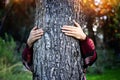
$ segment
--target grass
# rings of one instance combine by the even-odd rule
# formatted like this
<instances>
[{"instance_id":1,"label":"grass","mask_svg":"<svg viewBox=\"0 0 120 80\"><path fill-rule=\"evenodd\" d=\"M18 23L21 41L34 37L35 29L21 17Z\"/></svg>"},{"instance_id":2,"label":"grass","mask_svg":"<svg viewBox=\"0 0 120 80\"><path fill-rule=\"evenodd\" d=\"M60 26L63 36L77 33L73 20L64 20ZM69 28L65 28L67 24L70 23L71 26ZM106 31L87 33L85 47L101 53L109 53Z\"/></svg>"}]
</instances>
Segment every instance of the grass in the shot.
<instances>
[{"instance_id":1,"label":"grass","mask_svg":"<svg viewBox=\"0 0 120 80\"><path fill-rule=\"evenodd\" d=\"M12 66L13 67L5 69L1 71L0 72L0 80L32 80L32 73L28 71L23 70L23 66L22 63L18 63L18 66L17 64ZM118 67L117 69L105 70L105 72L101 74L97 75L99 74L87 74L87 80L120 80L120 76L119 75L120 70Z\"/></svg>"},{"instance_id":2,"label":"grass","mask_svg":"<svg viewBox=\"0 0 120 80\"><path fill-rule=\"evenodd\" d=\"M98 74L100 75L94 74L87 74L87 80L120 80L120 74L119 76L120 69L118 68L116 69L107 70L102 74Z\"/></svg>"}]
</instances>

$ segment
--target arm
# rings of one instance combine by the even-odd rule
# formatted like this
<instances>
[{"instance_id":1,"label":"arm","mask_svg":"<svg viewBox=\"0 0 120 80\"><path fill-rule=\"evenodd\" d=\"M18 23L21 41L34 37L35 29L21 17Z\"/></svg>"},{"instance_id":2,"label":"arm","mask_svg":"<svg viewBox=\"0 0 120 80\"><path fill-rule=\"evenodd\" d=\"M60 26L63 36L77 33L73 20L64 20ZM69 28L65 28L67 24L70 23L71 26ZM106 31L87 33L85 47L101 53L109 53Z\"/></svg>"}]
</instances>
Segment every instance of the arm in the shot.
<instances>
[{"instance_id":1,"label":"arm","mask_svg":"<svg viewBox=\"0 0 120 80\"><path fill-rule=\"evenodd\" d=\"M94 43L92 39L88 37L86 37L86 39L82 41L80 41L81 49L82 56L84 61L84 68L88 68L86 67L90 66L96 61L97 57L97 53L96 52Z\"/></svg>"},{"instance_id":2,"label":"arm","mask_svg":"<svg viewBox=\"0 0 120 80\"><path fill-rule=\"evenodd\" d=\"M31 31L29 37L28 37L26 46L23 51L22 54L22 60L23 64L28 70L32 71L33 69L33 45L36 40L40 39L43 34L43 30L41 29L36 28L38 27L34 27Z\"/></svg>"},{"instance_id":3,"label":"arm","mask_svg":"<svg viewBox=\"0 0 120 80\"><path fill-rule=\"evenodd\" d=\"M33 51L32 46L30 49L27 43L26 46L23 51L22 54L22 60L23 64L28 70L32 71L32 70L33 66L32 68L33 64L32 62L33 58Z\"/></svg>"}]
</instances>

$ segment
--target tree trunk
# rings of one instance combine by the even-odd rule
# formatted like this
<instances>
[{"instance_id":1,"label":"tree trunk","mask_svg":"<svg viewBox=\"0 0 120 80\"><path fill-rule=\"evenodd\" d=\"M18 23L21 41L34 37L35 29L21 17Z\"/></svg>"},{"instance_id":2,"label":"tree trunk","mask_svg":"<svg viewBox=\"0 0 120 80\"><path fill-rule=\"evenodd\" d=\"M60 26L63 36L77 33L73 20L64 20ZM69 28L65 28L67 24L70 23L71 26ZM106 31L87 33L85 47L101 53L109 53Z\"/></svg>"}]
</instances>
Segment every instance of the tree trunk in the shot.
<instances>
[{"instance_id":1,"label":"tree trunk","mask_svg":"<svg viewBox=\"0 0 120 80\"><path fill-rule=\"evenodd\" d=\"M74 25L72 21L74 19L82 26L84 25L85 17L82 12L80 4L81 4L81 0L36 0L36 14L35 25L38 26L44 30L44 34L41 39L37 41L34 45L33 62L33 69L34 67L33 74L33 80L82 80L84 74L83 73L83 66L82 68L83 62L81 56L79 41L72 37L65 36L61 31L61 27L64 25Z\"/></svg>"}]
</instances>

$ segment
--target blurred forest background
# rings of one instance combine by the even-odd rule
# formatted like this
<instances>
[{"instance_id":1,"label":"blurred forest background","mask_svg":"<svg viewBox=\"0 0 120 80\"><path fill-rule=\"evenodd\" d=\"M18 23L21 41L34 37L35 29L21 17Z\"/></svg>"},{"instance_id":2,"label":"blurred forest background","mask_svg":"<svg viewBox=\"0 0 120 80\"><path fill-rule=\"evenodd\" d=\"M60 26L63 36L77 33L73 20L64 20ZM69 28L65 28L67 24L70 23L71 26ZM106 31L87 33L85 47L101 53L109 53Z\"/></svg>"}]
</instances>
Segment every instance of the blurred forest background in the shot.
<instances>
[{"instance_id":1,"label":"blurred forest background","mask_svg":"<svg viewBox=\"0 0 120 80\"><path fill-rule=\"evenodd\" d=\"M88 68L87 73L87 79L90 80L120 80L119 72L120 72L120 23L120 0L83 0L82 2L83 10L87 17L86 18L86 25L84 25L84 30L88 36L92 38L95 42L96 48L98 54L98 58L95 64ZM31 29L34 25L35 9L35 1L33 0L0 0L0 80L32 80L32 73L26 70L22 64L21 54L25 45L28 36Z\"/></svg>"}]
</instances>

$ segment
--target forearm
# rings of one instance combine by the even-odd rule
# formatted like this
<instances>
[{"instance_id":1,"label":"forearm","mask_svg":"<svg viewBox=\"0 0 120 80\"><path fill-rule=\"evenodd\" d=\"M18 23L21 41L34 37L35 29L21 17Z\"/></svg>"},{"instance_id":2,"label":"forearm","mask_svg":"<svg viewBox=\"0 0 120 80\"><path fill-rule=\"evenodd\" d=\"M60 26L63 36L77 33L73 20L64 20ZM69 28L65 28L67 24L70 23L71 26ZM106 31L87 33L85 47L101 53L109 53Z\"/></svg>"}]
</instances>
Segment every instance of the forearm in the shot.
<instances>
[{"instance_id":1,"label":"forearm","mask_svg":"<svg viewBox=\"0 0 120 80\"><path fill-rule=\"evenodd\" d=\"M33 62L33 48L31 47L30 49L28 46L27 44L22 53L22 61L24 65L28 70L32 71L32 67L33 63L32 60Z\"/></svg>"},{"instance_id":2,"label":"forearm","mask_svg":"<svg viewBox=\"0 0 120 80\"><path fill-rule=\"evenodd\" d=\"M93 64L96 60L97 58L97 53L96 52L94 43L92 39L88 37L86 37L86 39L82 41L80 41L81 49L82 56L84 60L84 66L86 67Z\"/></svg>"}]
</instances>

